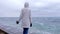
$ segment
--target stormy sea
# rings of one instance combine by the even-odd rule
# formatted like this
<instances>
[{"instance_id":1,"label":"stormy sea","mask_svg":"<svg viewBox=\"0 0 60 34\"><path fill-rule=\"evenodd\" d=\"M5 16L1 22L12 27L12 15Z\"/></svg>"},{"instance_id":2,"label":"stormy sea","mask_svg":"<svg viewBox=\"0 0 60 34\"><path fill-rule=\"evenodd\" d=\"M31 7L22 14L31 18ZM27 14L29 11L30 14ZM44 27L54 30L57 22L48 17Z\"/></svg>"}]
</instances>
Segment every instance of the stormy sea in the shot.
<instances>
[{"instance_id":1,"label":"stormy sea","mask_svg":"<svg viewBox=\"0 0 60 34\"><path fill-rule=\"evenodd\" d=\"M32 17L32 22L33 26L29 29L29 33L32 34L60 34L60 17ZM10 34L22 34L23 30L23 28L21 26L21 22L18 24L16 24L16 19L17 21L18 17L0 17L0 29L1 29L9 33Z\"/></svg>"}]
</instances>

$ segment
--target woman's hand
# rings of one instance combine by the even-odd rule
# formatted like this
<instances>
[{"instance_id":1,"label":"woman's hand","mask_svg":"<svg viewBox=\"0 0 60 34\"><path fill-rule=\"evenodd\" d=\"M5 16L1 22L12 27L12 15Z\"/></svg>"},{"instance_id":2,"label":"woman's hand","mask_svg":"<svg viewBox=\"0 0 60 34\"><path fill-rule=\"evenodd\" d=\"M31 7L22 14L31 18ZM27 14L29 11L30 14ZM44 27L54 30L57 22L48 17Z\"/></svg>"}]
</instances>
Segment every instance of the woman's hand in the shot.
<instances>
[{"instance_id":1,"label":"woman's hand","mask_svg":"<svg viewBox=\"0 0 60 34\"><path fill-rule=\"evenodd\" d=\"M30 27L32 27L32 23L30 23Z\"/></svg>"},{"instance_id":2,"label":"woman's hand","mask_svg":"<svg viewBox=\"0 0 60 34\"><path fill-rule=\"evenodd\" d=\"M16 24L19 24L19 21L16 21Z\"/></svg>"}]
</instances>

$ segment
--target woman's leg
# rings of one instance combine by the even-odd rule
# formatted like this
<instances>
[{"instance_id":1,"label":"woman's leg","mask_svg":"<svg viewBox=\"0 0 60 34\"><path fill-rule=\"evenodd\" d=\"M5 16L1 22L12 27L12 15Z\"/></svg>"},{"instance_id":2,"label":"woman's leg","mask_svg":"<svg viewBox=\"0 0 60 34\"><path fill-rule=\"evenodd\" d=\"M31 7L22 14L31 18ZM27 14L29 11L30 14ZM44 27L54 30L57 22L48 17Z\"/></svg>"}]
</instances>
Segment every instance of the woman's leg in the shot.
<instances>
[{"instance_id":1,"label":"woman's leg","mask_svg":"<svg viewBox=\"0 0 60 34\"><path fill-rule=\"evenodd\" d=\"M29 28L23 28L23 34L28 34L28 32Z\"/></svg>"}]
</instances>

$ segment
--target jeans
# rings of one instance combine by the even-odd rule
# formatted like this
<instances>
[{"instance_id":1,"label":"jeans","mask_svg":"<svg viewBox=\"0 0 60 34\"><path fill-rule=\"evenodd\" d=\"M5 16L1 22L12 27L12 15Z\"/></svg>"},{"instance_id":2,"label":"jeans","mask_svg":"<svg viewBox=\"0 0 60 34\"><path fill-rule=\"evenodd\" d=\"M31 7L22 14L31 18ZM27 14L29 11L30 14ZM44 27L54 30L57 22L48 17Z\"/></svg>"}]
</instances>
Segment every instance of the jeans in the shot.
<instances>
[{"instance_id":1,"label":"jeans","mask_svg":"<svg viewBox=\"0 0 60 34\"><path fill-rule=\"evenodd\" d=\"M30 28L23 28L23 34L28 34L28 29Z\"/></svg>"}]
</instances>

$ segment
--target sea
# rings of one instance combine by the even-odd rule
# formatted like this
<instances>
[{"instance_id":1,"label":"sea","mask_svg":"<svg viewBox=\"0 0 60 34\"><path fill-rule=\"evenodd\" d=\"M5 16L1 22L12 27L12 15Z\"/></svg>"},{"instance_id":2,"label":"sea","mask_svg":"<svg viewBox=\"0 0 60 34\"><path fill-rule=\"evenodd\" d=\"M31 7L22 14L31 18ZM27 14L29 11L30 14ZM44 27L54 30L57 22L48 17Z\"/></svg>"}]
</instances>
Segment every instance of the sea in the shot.
<instances>
[{"instance_id":1,"label":"sea","mask_svg":"<svg viewBox=\"0 0 60 34\"><path fill-rule=\"evenodd\" d=\"M30 33L41 34L60 34L60 17L32 17L32 26L29 30ZM0 24L7 26L10 26L14 28L20 29L21 27L21 22L18 24L16 24L16 20L20 18L17 17L0 17Z\"/></svg>"}]
</instances>

